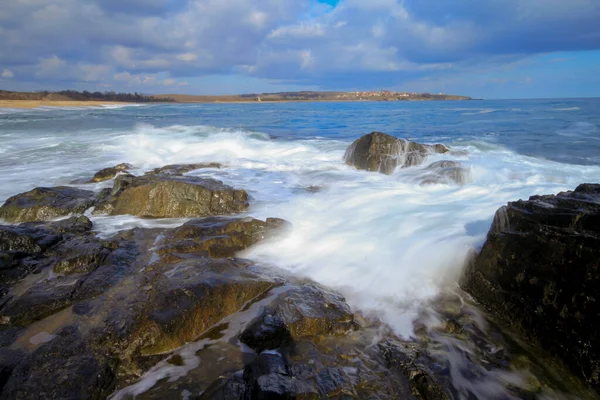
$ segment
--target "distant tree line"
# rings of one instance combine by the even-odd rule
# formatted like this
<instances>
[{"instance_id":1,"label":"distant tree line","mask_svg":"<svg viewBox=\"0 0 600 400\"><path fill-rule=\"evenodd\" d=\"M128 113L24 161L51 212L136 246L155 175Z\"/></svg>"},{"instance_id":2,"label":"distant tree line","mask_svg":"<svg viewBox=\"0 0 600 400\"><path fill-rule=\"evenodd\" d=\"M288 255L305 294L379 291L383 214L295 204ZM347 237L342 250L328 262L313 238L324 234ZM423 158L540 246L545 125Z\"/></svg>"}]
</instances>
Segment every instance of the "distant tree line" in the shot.
<instances>
[{"instance_id":1,"label":"distant tree line","mask_svg":"<svg viewBox=\"0 0 600 400\"><path fill-rule=\"evenodd\" d=\"M160 97L138 94L140 93L120 93L112 91L102 92L96 91L96 92L68 90L53 92L48 91L30 92L17 92L0 90L0 99L5 100L62 100L85 101L99 101L122 102L134 102L138 103L155 102L174 102L174 99L166 97Z\"/></svg>"},{"instance_id":2,"label":"distant tree line","mask_svg":"<svg viewBox=\"0 0 600 400\"><path fill-rule=\"evenodd\" d=\"M73 100L88 101L103 101L126 102L173 102L174 100L170 98L160 98L152 96L144 95L137 93L129 93L109 91L105 92L95 92L83 91L81 92L73 90L65 90L63 91L53 92L62 96L68 97ZM42 92L46 95L49 95L49 92Z\"/></svg>"}]
</instances>

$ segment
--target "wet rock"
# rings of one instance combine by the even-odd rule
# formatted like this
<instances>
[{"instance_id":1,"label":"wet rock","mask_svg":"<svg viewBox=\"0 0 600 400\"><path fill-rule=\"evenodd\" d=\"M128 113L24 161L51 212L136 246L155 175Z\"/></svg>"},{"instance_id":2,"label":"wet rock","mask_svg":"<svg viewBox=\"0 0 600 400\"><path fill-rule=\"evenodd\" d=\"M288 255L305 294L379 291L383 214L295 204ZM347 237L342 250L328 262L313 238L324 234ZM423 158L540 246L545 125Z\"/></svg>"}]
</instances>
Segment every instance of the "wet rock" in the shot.
<instances>
[{"instance_id":1,"label":"wet rock","mask_svg":"<svg viewBox=\"0 0 600 400\"><path fill-rule=\"evenodd\" d=\"M160 218L198 217L229 214L241 212L248 208L248 196L244 190L236 190L214 179L194 177L185 177L162 175L147 175L140 177L128 177L116 180L111 200L97 207L93 213L100 213L107 212L111 215L119 215L128 214L143 217Z\"/></svg>"},{"instance_id":2,"label":"wet rock","mask_svg":"<svg viewBox=\"0 0 600 400\"><path fill-rule=\"evenodd\" d=\"M298 379L290 374L281 355L276 353L261 353L254 362L247 366L244 372L244 378L247 383L248 388L246 392L250 394L251 398L260 399L289 399L293 398L302 399L319 399L319 392L314 382Z\"/></svg>"},{"instance_id":3,"label":"wet rock","mask_svg":"<svg viewBox=\"0 0 600 400\"><path fill-rule=\"evenodd\" d=\"M25 193L22 193L9 198L0 209L0 218L12 223L34 221L46 221L75 214L81 214L95 203L96 195L91 191L62 186L63 187L45 188L37 188Z\"/></svg>"},{"instance_id":4,"label":"wet rock","mask_svg":"<svg viewBox=\"0 0 600 400\"><path fill-rule=\"evenodd\" d=\"M168 165L160 168L156 168L152 170L145 173L145 175L178 175L180 176L184 174L195 170L208 168L219 169L224 166L220 163L198 163L194 164L178 164Z\"/></svg>"},{"instance_id":5,"label":"wet rock","mask_svg":"<svg viewBox=\"0 0 600 400\"><path fill-rule=\"evenodd\" d=\"M415 344L407 343L401 343L391 340L378 344L380 350L388 364L389 368L396 369L408 379L412 393L418 400L447 400L454 399L454 397L449 389L451 386L448 382L440 383L434 378L435 374L428 369L427 365L429 360L422 361L423 357ZM429 365L435 365L432 361Z\"/></svg>"},{"instance_id":6,"label":"wet rock","mask_svg":"<svg viewBox=\"0 0 600 400\"><path fill-rule=\"evenodd\" d=\"M105 168L97 172L90 181L90 183L95 183L104 181L109 180L115 178L119 174L125 172L128 170L133 168L133 165L125 163L117 165L113 167Z\"/></svg>"},{"instance_id":7,"label":"wet rock","mask_svg":"<svg viewBox=\"0 0 600 400\"><path fill-rule=\"evenodd\" d=\"M422 184L454 183L461 185L464 185L468 181L470 173L469 169L465 167L460 162L444 160L432 163L425 168L425 174L421 179Z\"/></svg>"},{"instance_id":8,"label":"wet rock","mask_svg":"<svg viewBox=\"0 0 600 400\"><path fill-rule=\"evenodd\" d=\"M600 321L600 300L597 295L597 288L600 283L600 273L598 266L600 243L600 185L584 184L572 192L561 193L557 195L535 196L526 201L519 200L499 209L496 214L485 244L476 259L467 267L461 282L462 286L500 319L526 336L538 342L551 353L558 356L576 373L598 390L600 386L600 338L595 327Z\"/></svg>"},{"instance_id":9,"label":"wet rock","mask_svg":"<svg viewBox=\"0 0 600 400\"><path fill-rule=\"evenodd\" d=\"M44 222L24 223L17 226L0 226L0 298L3 285L14 283L39 267L49 265L50 261L40 256L45 251L67 237L82 234L91 230L92 224L88 218L81 216L53 222Z\"/></svg>"},{"instance_id":10,"label":"wet rock","mask_svg":"<svg viewBox=\"0 0 600 400\"><path fill-rule=\"evenodd\" d=\"M25 355L22 351L6 348L2 347L4 348L0 348L0 394L12 374L15 367L21 362Z\"/></svg>"},{"instance_id":11,"label":"wet rock","mask_svg":"<svg viewBox=\"0 0 600 400\"><path fill-rule=\"evenodd\" d=\"M264 310L263 314L250 323L239 339L258 352L268 349L276 349L289 344L295 339L326 334L337 335L343 334L352 329L356 328L353 315L344 298L338 294L330 292L314 285L307 284L298 287L294 287L278 296L278 298Z\"/></svg>"},{"instance_id":12,"label":"wet rock","mask_svg":"<svg viewBox=\"0 0 600 400\"><path fill-rule=\"evenodd\" d=\"M57 261L53 268L53 273L69 275L72 274L88 273L99 267L105 260L112 249L92 235L78 237L60 244L46 255L50 257L55 257Z\"/></svg>"},{"instance_id":13,"label":"wet rock","mask_svg":"<svg viewBox=\"0 0 600 400\"><path fill-rule=\"evenodd\" d=\"M76 328L69 327L62 330L55 339L45 344L36 351L14 366L1 394L2 398L11 399L105 399L112 391L115 384L115 377L112 372L113 368L112 361L103 355L101 351L97 352L85 341L82 335Z\"/></svg>"},{"instance_id":14,"label":"wet rock","mask_svg":"<svg viewBox=\"0 0 600 400\"><path fill-rule=\"evenodd\" d=\"M232 257L238 252L258 242L286 232L291 228L290 224L283 220L275 218L268 218L265 222L251 218L234 219L226 217L210 217L202 219L190 221L168 233L165 239L165 245L160 248L159 255L167 262L176 261L192 253L202 253L214 258Z\"/></svg>"},{"instance_id":15,"label":"wet rock","mask_svg":"<svg viewBox=\"0 0 600 400\"><path fill-rule=\"evenodd\" d=\"M276 284L274 280L245 269L244 265L234 260L222 259L206 259L183 262L167 272L168 278L157 281L151 297L147 300L146 309L141 316L143 320L134 335L146 335L151 332L151 337L146 337L140 350L142 355L160 354L174 349L198 337L209 328L223 318L241 309L244 304L272 288Z\"/></svg>"},{"instance_id":16,"label":"wet rock","mask_svg":"<svg viewBox=\"0 0 600 400\"><path fill-rule=\"evenodd\" d=\"M449 151L445 146L440 144L432 145L425 145L401 139L379 132L374 132L358 139L347 149L344 157L346 164L356 167L357 169L380 172L386 174L391 174L397 166L404 167L414 166L421 164L430 153L445 153Z\"/></svg>"}]
</instances>

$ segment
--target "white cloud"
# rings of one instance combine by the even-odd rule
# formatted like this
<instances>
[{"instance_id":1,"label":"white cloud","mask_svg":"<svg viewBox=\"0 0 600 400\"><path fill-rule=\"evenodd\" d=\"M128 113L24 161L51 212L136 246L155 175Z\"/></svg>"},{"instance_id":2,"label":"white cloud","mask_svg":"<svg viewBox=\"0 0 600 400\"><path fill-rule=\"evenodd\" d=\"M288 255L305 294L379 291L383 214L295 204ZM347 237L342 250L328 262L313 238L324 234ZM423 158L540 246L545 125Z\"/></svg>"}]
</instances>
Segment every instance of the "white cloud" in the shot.
<instances>
[{"instance_id":1,"label":"white cloud","mask_svg":"<svg viewBox=\"0 0 600 400\"><path fill-rule=\"evenodd\" d=\"M38 65L34 76L43 78L48 77L54 77L58 76L62 73L64 74L67 63L55 55L53 57L42 60Z\"/></svg>"},{"instance_id":2,"label":"white cloud","mask_svg":"<svg viewBox=\"0 0 600 400\"><path fill-rule=\"evenodd\" d=\"M343 0L335 7L316 5L314 0L181 0L174 9L170 0L52 0L5 0L0 8L0 61L18 71L19 80L105 82L126 85L162 85L171 80L184 81L205 75L237 73L255 77L320 85L343 78L341 74L355 74L347 82L353 85L358 73L376 79L382 72L391 73L400 81L405 74L440 74L460 68L462 63L485 64L496 55L511 57L576 49L600 49L600 0L572 0L572 4L563 0L467 0L452 3L442 0Z\"/></svg>"},{"instance_id":3,"label":"white cloud","mask_svg":"<svg viewBox=\"0 0 600 400\"><path fill-rule=\"evenodd\" d=\"M184 53L183 54L179 54L175 57L179 60L184 61L194 61L197 59L197 55L193 53Z\"/></svg>"},{"instance_id":4,"label":"white cloud","mask_svg":"<svg viewBox=\"0 0 600 400\"><path fill-rule=\"evenodd\" d=\"M4 69L1 75L0 76L3 78L9 79L14 77L14 72L8 69Z\"/></svg>"}]
</instances>

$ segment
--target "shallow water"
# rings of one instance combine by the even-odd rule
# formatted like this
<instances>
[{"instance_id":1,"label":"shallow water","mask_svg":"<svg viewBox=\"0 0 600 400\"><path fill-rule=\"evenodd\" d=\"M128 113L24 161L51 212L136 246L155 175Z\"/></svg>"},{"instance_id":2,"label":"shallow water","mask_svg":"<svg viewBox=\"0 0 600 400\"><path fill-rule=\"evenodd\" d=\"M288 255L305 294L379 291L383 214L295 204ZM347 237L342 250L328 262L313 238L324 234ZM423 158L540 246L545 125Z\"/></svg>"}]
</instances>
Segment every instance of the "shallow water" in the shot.
<instances>
[{"instance_id":1,"label":"shallow water","mask_svg":"<svg viewBox=\"0 0 600 400\"><path fill-rule=\"evenodd\" d=\"M200 162L223 162L228 168L199 170L190 174L214 177L249 192L253 202L248 214L260 218L275 216L289 220L295 228L288 238L249 249L244 256L312 279L342 292L354 309L381 319L400 336L415 337L413 322L422 310L422 305L455 285L468 252L482 244L496 209L508 201L573 189L582 182L597 182L600 175L600 99L577 99L569 100L540 100L449 102L313 103L168 105L82 109L0 110L0 204L12 195L40 186L63 185L80 178L87 178L102 168L126 161L135 165L135 173L173 163ZM398 170L390 176L354 170L342 162L345 149L356 137L377 130L424 143L443 143L458 151L450 155L431 156L425 164L445 159L461 161L470 170L466 185L447 184L419 185L424 166ZM94 217L95 227L104 237L135 226L178 226L186 220L149 221L130 217ZM111 183L91 185L97 191Z\"/></svg>"}]
</instances>

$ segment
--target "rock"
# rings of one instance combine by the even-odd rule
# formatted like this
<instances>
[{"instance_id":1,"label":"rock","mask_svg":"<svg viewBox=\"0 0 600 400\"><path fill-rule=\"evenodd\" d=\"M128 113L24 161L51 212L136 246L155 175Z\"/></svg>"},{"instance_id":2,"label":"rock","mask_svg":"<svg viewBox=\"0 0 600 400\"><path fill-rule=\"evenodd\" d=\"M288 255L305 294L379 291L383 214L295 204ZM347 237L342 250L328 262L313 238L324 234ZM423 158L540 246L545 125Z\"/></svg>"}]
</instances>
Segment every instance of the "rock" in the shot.
<instances>
[{"instance_id":1,"label":"rock","mask_svg":"<svg viewBox=\"0 0 600 400\"><path fill-rule=\"evenodd\" d=\"M232 257L238 252L258 242L283 233L292 226L285 221L275 218L269 218L265 221L248 218L209 217L204 219L192 220L168 233L164 244L158 252L165 262L177 261L192 253L204 253L213 258L221 258Z\"/></svg>"},{"instance_id":2,"label":"rock","mask_svg":"<svg viewBox=\"0 0 600 400\"><path fill-rule=\"evenodd\" d=\"M58 259L53 268L54 273L67 275L91 272L100 266L106 259L112 250L106 244L99 240L95 236L90 235L77 237L72 240L66 241L60 244L54 249L45 255Z\"/></svg>"},{"instance_id":3,"label":"rock","mask_svg":"<svg viewBox=\"0 0 600 400\"><path fill-rule=\"evenodd\" d=\"M113 373L114 366L111 362L101 351L97 352L86 343L81 333L75 327L67 327L60 332L55 339L45 344L32 354L27 357L13 368L2 393L2 398L11 399L104 399L112 392L115 382L115 377Z\"/></svg>"},{"instance_id":4,"label":"rock","mask_svg":"<svg viewBox=\"0 0 600 400\"><path fill-rule=\"evenodd\" d=\"M444 160L432 163L425 168L425 174L421 179L422 184L454 183L461 185L464 185L468 181L470 173L469 169L464 167L460 162Z\"/></svg>"},{"instance_id":5,"label":"rock","mask_svg":"<svg viewBox=\"0 0 600 400\"><path fill-rule=\"evenodd\" d=\"M219 169L223 167L223 165L219 163L198 163L194 164L178 164L168 165L160 168L156 168L152 170L145 173L145 175L176 175L180 176L184 174L195 170L200 169L210 168Z\"/></svg>"},{"instance_id":6,"label":"rock","mask_svg":"<svg viewBox=\"0 0 600 400\"><path fill-rule=\"evenodd\" d=\"M12 223L34 221L46 221L75 214L81 214L95 203L96 195L91 191L62 186L63 187L45 188L37 188L25 193L22 193L9 198L0 209L0 218Z\"/></svg>"},{"instance_id":7,"label":"rock","mask_svg":"<svg viewBox=\"0 0 600 400\"><path fill-rule=\"evenodd\" d=\"M432 145L425 145L401 139L379 132L374 132L358 139L350 145L346 152L344 157L346 164L356 167L357 169L380 172L386 174L391 174L397 166L406 167L418 165L422 163L428 154L433 153L445 153L449 151L445 146L440 144Z\"/></svg>"},{"instance_id":8,"label":"rock","mask_svg":"<svg viewBox=\"0 0 600 400\"><path fill-rule=\"evenodd\" d=\"M315 383L308 380L295 379L297 378L289 373L281 355L276 353L272 354L263 353L259 355L255 361L246 367L244 371L244 378L247 383L246 393L250 394L250 398L263 399L300 399L304 400L320 398L318 390Z\"/></svg>"},{"instance_id":9,"label":"rock","mask_svg":"<svg viewBox=\"0 0 600 400\"><path fill-rule=\"evenodd\" d=\"M5 389L1 398L28 398L39 385L41 398L104 398L118 387L138 378L153 365L149 361L196 339L225 317L236 312L277 285L279 281L259 271L248 261L227 258L213 259L207 254L195 253L169 263L163 262L157 255L161 246L175 246L177 241L195 239L201 241L198 235L226 236L245 226L252 243L273 234L285 223L274 218L266 221L208 218L203 226L198 220L177 229L137 229L123 232L109 241L101 240L85 231L75 234L58 234L51 245L39 245L40 240L24 243L34 256L44 260L47 269L58 268L67 275L21 281L9 301L0 305L0 316L6 331L22 326L27 330L35 320L42 327L60 327L64 322L72 325L32 353L15 367L7 365ZM26 226L33 225L50 233L50 223L31 223L13 227L24 231ZM39 383L46 367L52 369L52 381ZM19 329L7 337L7 346L19 338ZM67 229L67 223L58 220L64 227L54 230ZM52 382L63 386L51 389ZM229 245L238 248L234 240ZM222 244L221 249L225 251L227 244ZM79 225L72 222L73 230Z\"/></svg>"},{"instance_id":10,"label":"rock","mask_svg":"<svg viewBox=\"0 0 600 400\"><path fill-rule=\"evenodd\" d=\"M148 355L165 353L197 338L206 330L223 318L241 309L245 303L267 291L275 285L275 281L245 269L243 264L233 260L221 259L217 260L206 259L183 262L168 271L168 279L161 279L154 284L155 288L146 303L145 310L139 315L142 319L132 336L142 335L144 340L139 350L142 355Z\"/></svg>"},{"instance_id":11,"label":"rock","mask_svg":"<svg viewBox=\"0 0 600 400\"><path fill-rule=\"evenodd\" d=\"M39 255L65 238L90 231L92 226L91 220L83 216L52 222L46 222L24 223L17 226L0 226L0 298L3 285L14 283L23 278L32 271L41 266L49 265L50 261Z\"/></svg>"},{"instance_id":12,"label":"rock","mask_svg":"<svg viewBox=\"0 0 600 400\"><path fill-rule=\"evenodd\" d=\"M391 339L377 345L388 364L389 368L397 370L401 373L408 379L412 394L417 398L421 400L450 400L454 398L448 388L452 386L447 383L443 385L435 379L434 375L427 367L423 361L421 353L415 345L406 343L402 344Z\"/></svg>"},{"instance_id":13,"label":"rock","mask_svg":"<svg viewBox=\"0 0 600 400\"><path fill-rule=\"evenodd\" d=\"M585 184L579 186L576 191L544 196L533 196L527 201L518 200L499 209L496 214L486 242L478 256L468 265L460 284L481 303L507 324L540 344L552 354L558 356L577 374L581 376L596 389L600 389L600 337L595 327L600 323L600 300L597 294L600 277L598 266L600 255L600 185Z\"/></svg>"},{"instance_id":14,"label":"rock","mask_svg":"<svg viewBox=\"0 0 600 400\"><path fill-rule=\"evenodd\" d=\"M91 183L95 183L104 181L109 180L115 178L119 174L133 168L133 165L125 163L117 165L113 167L105 168L97 172L89 182Z\"/></svg>"},{"instance_id":15,"label":"rock","mask_svg":"<svg viewBox=\"0 0 600 400\"><path fill-rule=\"evenodd\" d=\"M128 214L142 217L159 218L205 217L204 216L229 214L241 212L248 208L248 196L244 190L236 190L214 179L194 177L185 177L161 175L147 175L140 177L127 177L116 180L111 199L100 205L94 210L95 214L107 212L111 215L119 215Z\"/></svg>"},{"instance_id":16,"label":"rock","mask_svg":"<svg viewBox=\"0 0 600 400\"><path fill-rule=\"evenodd\" d=\"M277 349L290 343L294 340L302 337L329 334L343 334L352 329L356 328L353 315L344 298L338 294L327 291L314 285L306 285L294 287L278 296L278 298L264 310L262 315L252 321L241 335L240 341L259 352L269 349Z\"/></svg>"}]
</instances>

